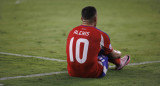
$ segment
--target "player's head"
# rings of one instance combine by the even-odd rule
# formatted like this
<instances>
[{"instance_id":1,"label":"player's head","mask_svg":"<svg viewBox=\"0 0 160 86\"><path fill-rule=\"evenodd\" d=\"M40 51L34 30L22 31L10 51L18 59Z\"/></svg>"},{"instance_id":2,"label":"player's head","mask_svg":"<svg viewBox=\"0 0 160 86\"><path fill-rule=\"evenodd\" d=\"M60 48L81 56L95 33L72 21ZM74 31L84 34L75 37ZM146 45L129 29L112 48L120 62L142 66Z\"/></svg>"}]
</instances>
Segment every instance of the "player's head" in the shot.
<instances>
[{"instance_id":1,"label":"player's head","mask_svg":"<svg viewBox=\"0 0 160 86\"><path fill-rule=\"evenodd\" d=\"M97 19L97 12L95 7L91 6L86 6L88 7L83 8L81 14L82 15L81 20L84 22L88 21L86 22L90 23L94 23L96 27Z\"/></svg>"}]
</instances>

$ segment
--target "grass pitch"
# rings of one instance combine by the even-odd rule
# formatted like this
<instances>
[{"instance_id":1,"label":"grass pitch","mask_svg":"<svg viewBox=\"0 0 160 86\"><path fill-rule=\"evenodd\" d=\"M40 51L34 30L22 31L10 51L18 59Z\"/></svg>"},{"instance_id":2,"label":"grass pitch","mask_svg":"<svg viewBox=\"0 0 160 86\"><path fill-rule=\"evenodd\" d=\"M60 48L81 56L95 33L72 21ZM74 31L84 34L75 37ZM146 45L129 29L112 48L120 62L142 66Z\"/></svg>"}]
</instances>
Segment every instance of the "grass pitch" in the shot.
<instances>
[{"instance_id":1,"label":"grass pitch","mask_svg":"<svg viewBox=\"0 0 160 86\"><path fill-rule=\"evenodd\" d=\"M160 0L84 0L19 0L0 0L0 52L5 52L37 56L42 56L46 57L66 60L66 56L65 49L67 36L70 30L75 27L81 24L80 15L82 8L86 6L91 5L96 7L98 12L98 23L97 27L102 30L108 33L109 37L110 36L112 47L121 51L123 55L127 54L131 55L131 63L160 60L160 22ZM160 74L160 63L153 63L151 64L135 66L129 66L120 71L116 71L111 69L108 72L106 77L100 79L80 78L70 77L67 73L62 74L46 76L28 78L24 78L8 80L0 81L0 84L4 84L6 86L66 86L83 86L81 85L90 86L105 86L109 85L114 86L159 86ZM66 71L67 62L60 62L50 61L33 58L29 58L13 56L0 55L0 78L6 77L35 74L41 73L62 71Z\"/></svg>"}]
</instances>

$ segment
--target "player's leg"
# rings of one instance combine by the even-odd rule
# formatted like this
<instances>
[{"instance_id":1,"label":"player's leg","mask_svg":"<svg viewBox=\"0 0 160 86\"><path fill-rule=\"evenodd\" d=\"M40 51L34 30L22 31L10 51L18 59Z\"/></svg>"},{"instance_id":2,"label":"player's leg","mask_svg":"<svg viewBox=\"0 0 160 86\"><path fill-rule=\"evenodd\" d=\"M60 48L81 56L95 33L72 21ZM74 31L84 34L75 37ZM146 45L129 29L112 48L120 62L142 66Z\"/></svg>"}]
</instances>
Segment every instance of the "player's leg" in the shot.
<instances>
[{"instance_id":1,"label":"player's leg","mask_svg":"<svg viewBox=\"0 0 160 86\"><path fill-rule=\"evenodd\" d=\"M114 50L108 55L107 55L108 57L108 61L116 65L117 66L121 64L121 60L120 62L121 58L120 60L121 54L121 52L116 50ZM102 48L99 53L99 56L104 55L104 50Z\"/></svg>"},{"instance_id":2,"label":"player's leg","mask_svg":"<svg viewBox=\"0 0 160 86\"><path fill-rule=\"evenodd\" d=\"M116 68L114 69L120 70L121 69L128 64L130 60L130 56L128 55L127 55L122 58L120 58L121 56L121 52L119 51L113 50L113 51L109 56L109 62L110 62L116 65Z\"/></svg>"},{"instance_id":3,"label":"player's leg","mask_svg":"<svg viewBox=\"0 0 160 86\"><path fill-rule=\"evenodd\" d=\"M120 58L120 65L116 65L116 68L114 69L119 70L123 68L123 67L127 65L130 61L130 57L131 56L127 55L122 58Z\"/></svg>"},{"instance_id":4,"label":"player's leg","mask_svg":"<svg viewBox=\"0 0 160 86\"><path fill-rule=\"evenodd\" d=\"M99 54L98 58L101 63L103 66L103 71L100 77L104 77L106 74L108 70L108 57L103 55L101 55Z\"/></svg>"}]
</instances>

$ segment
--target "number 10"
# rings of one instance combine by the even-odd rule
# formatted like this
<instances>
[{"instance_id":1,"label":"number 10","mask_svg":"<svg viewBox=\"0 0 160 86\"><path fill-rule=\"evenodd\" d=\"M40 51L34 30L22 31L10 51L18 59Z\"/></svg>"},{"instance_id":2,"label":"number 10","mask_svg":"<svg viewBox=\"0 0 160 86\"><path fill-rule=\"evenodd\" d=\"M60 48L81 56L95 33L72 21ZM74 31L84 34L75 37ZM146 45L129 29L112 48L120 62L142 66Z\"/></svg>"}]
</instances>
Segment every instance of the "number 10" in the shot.
<instances>
[{"instance_id":1,"label":"number 10","mask_svg":"<svg viewBox=\"0 0 160 86\"><path fill-rule=\"evenodd\" d=\"M88 40L83 38L79 38L76 42L76 47L75 51L76 49L75 55L77 56L75 56L77 61L82 64L83 63L86 61L88 52L89 41ZM72 37L70 41L69 49L70 61L73 62L74 62L73 55L73 43L74 37ZM81 60L79 53L80 53L80 43L84 43L83 53L82 58Z\"/></svg>"}]
</instances>

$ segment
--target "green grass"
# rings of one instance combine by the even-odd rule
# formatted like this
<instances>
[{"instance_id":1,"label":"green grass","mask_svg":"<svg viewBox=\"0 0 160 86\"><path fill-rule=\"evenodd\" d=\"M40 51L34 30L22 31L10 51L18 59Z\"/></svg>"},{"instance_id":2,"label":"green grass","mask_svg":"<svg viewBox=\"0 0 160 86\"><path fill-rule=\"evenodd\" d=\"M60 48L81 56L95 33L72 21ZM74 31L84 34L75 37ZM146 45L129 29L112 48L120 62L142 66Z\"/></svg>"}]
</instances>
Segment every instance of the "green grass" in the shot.
<instances>
[{"instance_id":1,"label":"green grass","mask_svg":"<svg viewBox=\"0 0 160 86\"><path fill-rule=\"evenodd\" d=\"M66 60L66 51L65 53L67 35L71 29L81 24L80 16L81 9L86 6L91 5L96 7L98 12L98 22L97 27L105 32L109 34L113 48L116 49L121 50L123 55L127 54L131 55L131 63L149 61L153 61L160 60L160 22L160 0L18 0L22 3L16 5L16 0L0 0L0 52L5 52L37 56L42 56L52 58L62 59ZM51 86L55 85L80 86L84 85L95 86L99 85L104 86L108 85L115 86L159 86L160 70L160 63L154 63L150 64L138 66L129 66L120 71L109 70L106 77L101 79L89 79L70 77L66 74L53 75L49 76L16 79L10 80L0 81L0 83L4 84L7 86ZM27 75L41 73L61 71L65 71L67 63L63 62L57 62L49 61L33 58L29 58L12 56L0 55L0 78L5 77L12 76Z\"/></svg>"},{"instance_id":2,"label":"green grass","mask_svg":"<svg viewBox=\"0 0 160 86\"><path fill-rule=\"evenodd\" d=\"M66 68L66 64L68 63L64 62L48 61L39 59L23 57L9 56L0 55L0 63L1 61L0 65L1 63L0 68L1 68L0 71L0 77L10 77L12 76L27 75L40 73L53 72L68 70Z\"/></svg>"},{"instance_id":3,"label":"green grass","mask_svg":"<svg viewBox=\"0 0 160 86\"><path fill-rule=\"evenodd\" d=\"M160 68L159 63L155 63L157 64L151 64L136 66L130 66L125 68L125 70L118 71L112 70L109 71L106 77L97 79L89 78L81 78L71 77L67 74L61 74L49 76L36 77L32 78L18 79L3 81L1 81L2 83L7 84L10 86L80 86L84 85L89 86L124 86L152 86L154 83L154 86L158 86L160 84L159 80L160 74L159 75Z\"/></svg>"}]
</instances>

